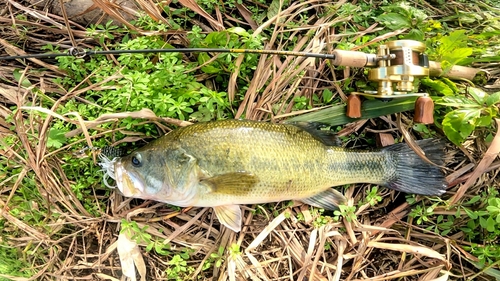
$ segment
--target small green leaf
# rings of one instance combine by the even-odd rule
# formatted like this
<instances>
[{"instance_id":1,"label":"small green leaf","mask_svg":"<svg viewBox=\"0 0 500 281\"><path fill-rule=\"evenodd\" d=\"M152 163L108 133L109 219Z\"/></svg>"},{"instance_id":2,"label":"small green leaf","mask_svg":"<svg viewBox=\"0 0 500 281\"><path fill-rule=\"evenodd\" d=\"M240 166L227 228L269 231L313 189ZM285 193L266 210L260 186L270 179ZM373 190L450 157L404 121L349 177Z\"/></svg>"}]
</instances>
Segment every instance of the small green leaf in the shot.
<instances>
[{"instance_id":1,"label":"small green leaf","mask_svg":"<svg viewBox=\"0 0 500 281\"><path fill-rule=\"evenodd\" d=\"M479 219L480 225L482 228L486 229L488 228L488 224L486 219L484 217L480 217Z\"/></svg>"},{"instance_id":2,"label":"small green leaf","mask_svg":"<svg viewBox=\"0 0 500 281\"><path fill-rule=\"evenodd\" d=\"M429 78L424 78L420 80L422 84L436 91L438 94L446 96L454 96L455 94L454 89L442 81L438 80L433 80Z\"/></svg>"},{"instance_id":3,"label":"small green leaf","mask_svg":"<svg viewBox=\"0 0 500 281\"><path fill-rule=\"evenodd\" d=\"M156 243L152 242L148 244L145 250L147 251L145 252L150 252L153 248L155 245L155 244Z\"/></svg>"},{"instance_id":4,"label":"small green leaf","mask_svg":"<svg viewBox=\"0 0 500 281\"><path fill-rule=\"evenodd\" d=\"M474 109L459 109L448 112L445 116L442 123L444 132L448 139L457 145L459 145L472 133L476 126L476 118L478 118L480 114L480 110Z\"/></svg>"},{"instance_id":5,"label":"small green leaf","mask_svg":"<svg viewBox=\"0 0 500 281\"><path fill-rule=\"evenodd\" d=\"M499 212L500 210L498 207L490 205L491 206L487 206L486 208L488 211L489 212L493 214Z\"/></svg>"},{"instance_id":6,"label":"small green leaf","mask_svg":"<svg viewBox=\"0 0 500 281\"><path fill-rule=\"evenodd\" d=\"M448 235L451 230L452 229L447 229L441 232L441 236L444 236Z\"/></svg>"},{"instance_id":7,"label":"small green leaf","mask_svg":"<svg viewBox=\"0 0 500 281\"><path fill-rule=\"evenodd\" d=\"M424 41L425 37L425 35L421 30L417 29L411 29L408 34L404 37L404 39L420 41Z\"/></svg>"},{"instance_id":8,"label":"small green leaf","mask_svg":"<svg viewBox=\"0 0 500 281\"><path fill-rule=\"evenodd\" d=\"M325 103L329 102L332 98L333 96L333 92L328 89L325 89L322 94L323 102Z\"/></svg>"},{"instance_id":9,"label":"small green leaf","mask_svg":"<svg viewBox=\"0 0 500 281\"><path fill-rule=\"evenodd\" d=\"M47 141L47 147L60 148L66 141L65 132L54 128L51 128L49 132L49 135Z\"/></svg>"},{"instance_id":10,"label":"small green leaf","mask_svg":"<svg viewBox=\"0 0 500 281\"><path fill-rule=\"evenodd\" d=\"M472 87L468 89L468 92L474 99L478 104L482 104L485 99L488 95L483 91L477 88Z\"/></svg>"},{"instance_id":11,"label":"small green leaf","mask_svg":"<svg viewBox=\"0 0 500 281\"><path fill-rule=\"evenodd\" d=\"M246 30L240 27L233 27L226 30L229 32L234 33L240 36L245 37L249 37L250 35Z\"/></svg>"},{"instance_id":12,"label":"small green leaf","mask_svg":"<svg viewBox=\"0 0 500 281\"><path fill-rule=\"evenodd\" d=\"M458 63L472 54L473 51L472 48L455 48L452 52L448 53L445 53L442 58L442 60L448 61L454 65Z\"/></svg>"},{"instance_id":13,"label":"small green leaf","mask_svg":"<svg viewBox=\"0 0 500 281\"><path fill-rule=\"evenodd\" d=\"M221 72L221 69L214 66L210 64L211 65L208 65L201 67L201 70L206 73L209 74L216 74Z\"/></svg>"},{"instance_id":14,"label":"small green leaf","mask_svg":"<svg viewBox=\"0 0 500 281\"><path fill-rule=\"evenodd\" d=\"M495 104L500 103L500 91L498 92L497 92L487 96L484 100L487 106L491 106Z\"/></svg>"},{"instance_id":15,"label":"small green leaf","mask_svg":"<svg viewBox=\"0 0 500 281\"><path fill-rule=\"evenodd\" d=\"M466 208L463 208L463 209L465 212L469 217L470 218L474 220L478 218L477 214L474 212ZM468 222L473 222L472 220Z\"/></svg>"},{"instance_id":16,"label":"small green leaf","mask_svg":"<svg viewBox=\"0 0 500 281\"><path fill-rule=\"evenodd\" d=\"M490 232L494 232L496 228L496 223L494 219L490 216L486 221L486 227L487 225L486 229Z\"/></svg>"},{"instance_id":17,"label":"small green leaf","mask_svg":"<svg viewBox=\"0 0 500 281\"><path fill-rule=\"evenodd\" d=\"M486 116L482 116L476 119L476 126L481 127L486 127L491 125L493 121L493 120L492 116L488 115Z\"/></svg>"},{"instance_id":18,"label":"small green leaf","mask_svg":"<svg viewBox=\"0 0 500 281\"><path fill-rule=\"evenodd\" d=\"M457 30L452 32L447 36L442 37L437 41L440 43L437 49L438 59L442 64L443 69L446 73L454 65L458 63L472 54L473 50L467 47L468 37L465 33L465 30Z\"/></svg>"},{"instance_id":19,"label":"small green leaf","mask_svg":"<svg viewBox=\"0 0 500 281\"><path fill-rule=\"evenodd\" d=\"M462 109L469 108L480 108L480 105L479 105L473 101L463 96L458 95L456 96L447 96L443 97L439 100L437 100L436 104L447 106L458 107Z\"/></svg>"},{"instance_id":20,"label":"small green leaf","mask_svg":"<svg viewBox=\"0 0 500 281\"><path fill-rule=\"evenodd\" d=\"M164 246L169 244L158 243L154 243L155 252L161 255L166 256L170 254L170 253L167 249L169 248Z\"/></svg>"},{"instance_id":21,"label":"small green leaf","mask_svg":"<svg viewBox=\"0 0 500 281\"><path fill-rule=\"evenodd\" d=\"M28 87L32 85L30 81L26 78L26 76L23 77L23 73L18 69L15 69L12 74L13 74L14 79L18 82L23 78L21 85L24 87Z\"/></svg>"},{"instance_id":22,"label":"small green leaf","mask_svg":"<svg viewBox=\"0 0 500 281\"><path fill-rule=\"evenodd\" d=\"M445 77L440 77L439 79L444 83L456 94L460 92L460 89L458 88L456 83Z\"/></svg>"},{"instance_id":23,"label":"small green leaf","mask_svg":"<svg viewBox=\"0 0 500 281\"><path fill-rule=\"evenodd\" d=\"M437 218L437 223L439 223L443 221L443 215L439 215Z\"/></svg>"},{"instance_id":24,"label":"small green leaf","mask_svg":"<svg viewBox=\"0 0 500 281\"><path fill-rule=\"evenodd\" d=\"M388 14L383 14L377 17L376 20L380 22L390 29L394 30L411 27L411 22L408 18L396 13L386 13Z\"/></svg>"},{"instance_id":25,"label":"small green leaf","mask_svg":"<svg viewBox=\"0 0 500 281\"><path fill-rule=\"evenodd\" d=\"M473 204L477 202L481 199L481 196L479 195L477 195L473 197L467 202L467 205L469 205Z\"/></svg>"}]
</instances>

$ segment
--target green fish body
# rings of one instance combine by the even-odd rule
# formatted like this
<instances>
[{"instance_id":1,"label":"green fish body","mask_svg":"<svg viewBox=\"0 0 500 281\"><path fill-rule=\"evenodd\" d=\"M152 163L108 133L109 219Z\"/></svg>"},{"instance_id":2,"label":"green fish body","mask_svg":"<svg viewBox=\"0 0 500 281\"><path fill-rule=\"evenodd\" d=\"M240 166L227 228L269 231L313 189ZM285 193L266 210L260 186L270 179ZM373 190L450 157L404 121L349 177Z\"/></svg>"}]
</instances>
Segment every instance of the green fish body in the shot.
<instances>
[{"instance_id":1,"label":"green fish body","mask_svg":"<svg viewBox=\"0 0 500 281\"><path fill-rule=\"evenodd\" d=\"M298 200L317 207L332 209L345 202L344 196L330 187L354 183L373 183L409 193L429 195L439 195L445 192L446 183L440 169L424 161L405 144L399 144L377 151L360 151L345 149L335 145L335 139L330 132L317 130L314 124L274 124L262 122L235 120L224 120L196 124L175 130L124 157L118 159L114 165L115 177L119 189L127 196L164 202L182 207L191 206L213 207L218 218L225 225L236 231L241 228L241 212L239 204L252 204L274 202L286 200ZM432 162L442 159L442 147L431 140L425 140L418 143Z\"/></svg>"}]
</instances>

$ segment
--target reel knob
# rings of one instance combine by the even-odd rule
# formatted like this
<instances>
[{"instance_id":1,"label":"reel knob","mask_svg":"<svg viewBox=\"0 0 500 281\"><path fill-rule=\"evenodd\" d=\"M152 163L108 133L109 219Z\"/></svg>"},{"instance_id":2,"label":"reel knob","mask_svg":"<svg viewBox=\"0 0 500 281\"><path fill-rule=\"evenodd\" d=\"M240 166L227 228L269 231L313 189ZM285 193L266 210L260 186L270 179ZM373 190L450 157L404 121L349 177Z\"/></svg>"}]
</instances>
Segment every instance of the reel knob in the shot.
<instances>
[{"instance_id":1,"label":"reel knob","mask_svg":"<svg viewBox=\"0 0 500 281\"><path fill-rule=\"evenodd\" d=\"M347 105L346 116L352 118L359 118L362 116L361 113L361 98L357 95L353 93L352 93L348 96L347 101Z\"/></svg>"},{"instance_id":2,"label":"reel knob","mask_svg":"<svg viewBox=\"0 0 500 281\"><path fill-rule=\"evenodd\" d=\"M414 122L418 123L427 124L433 124L434 122L433 116L434 108L434 104L432 99L428 96L421 96L416 100L415 105L415 109Z\"/></svg>"}]
</instances>

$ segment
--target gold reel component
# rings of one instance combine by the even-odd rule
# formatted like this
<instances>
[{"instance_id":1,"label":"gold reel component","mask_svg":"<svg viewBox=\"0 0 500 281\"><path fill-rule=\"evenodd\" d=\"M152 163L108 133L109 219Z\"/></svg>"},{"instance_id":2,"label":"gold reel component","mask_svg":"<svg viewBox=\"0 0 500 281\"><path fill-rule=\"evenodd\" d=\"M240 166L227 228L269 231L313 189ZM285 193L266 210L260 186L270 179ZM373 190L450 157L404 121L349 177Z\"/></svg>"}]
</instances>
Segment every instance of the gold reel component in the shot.
<instances>
[{"instance_id":1,"label":"gold reel component","mask_svg":"<svg viewBox=\"0 0 500 281\"><path fill-rule=\"evenodd\" d=\"M414 40L397 40L378 47L377 55L365 55L366 59L361 61L359 53L354 57L357 65L373 66L377 65L377 67L369 70L368 79L378 83L377 91L366 91L362 93L351 93L347 101L347 116L353 118L361 118L361 101L359 96L369 96L377 98L392 98L418 96L415 106L415 112L414 121L418 123L430 124L434 123L433 116L434 105L432 100L426 93L415 93L414 84L415 78L425 77L429 77L429 61L427 56L424 52L426 48L425 44ZM341 54L345 56L353 54L343 50ZM349 61L344 59L345 62Z\"/></svg>"},{"instance_id":2,"label":"gold reel component","mask_svg":"<svg viewBox=\"0 0 500 281\"><path fill-rule=\"evenodd\" d=\"M378 97L386 97L395 94L413 92L414 88L413 83L416 77L425 77L429 75L429 61L427 57L424 53L426 46L421 42L410 40L399 40L388 42L387 44L378 46L378 58L390 58L378 60L378 67L370 70L369 69L368 80L378 82L378 89L377 93ZM398 92L394 92L394 84Z\"/></svg>"}]
</instances>

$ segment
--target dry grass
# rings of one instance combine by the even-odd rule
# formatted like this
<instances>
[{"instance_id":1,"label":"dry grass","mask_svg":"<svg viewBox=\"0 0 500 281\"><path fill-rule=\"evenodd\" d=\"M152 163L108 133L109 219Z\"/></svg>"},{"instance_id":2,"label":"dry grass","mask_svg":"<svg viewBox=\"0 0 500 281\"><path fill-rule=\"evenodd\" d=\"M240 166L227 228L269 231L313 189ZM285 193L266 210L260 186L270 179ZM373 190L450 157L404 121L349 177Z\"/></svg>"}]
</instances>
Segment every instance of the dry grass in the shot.
<instances>
[{"instance_id":1,"label":"dry grass","mask_svg":"<svg viewBox=\"0 0 500 281\"><path fill-rule=\"evenodd\" d=\"M0 279L25 280L120 280L121 268L116 248L121 219L135 220L155 239L169 243L174 254L190 248L188 266L195 268L190 276L199 276L201 280L393 280L463 280L479 271L465 260L478 260L462 248L468 244L461 231L445 237L419 227L408 215L411 206L405 202L403 195L384 189L381 194L383 201L373 206L366 204L358 207L355 220L315 224L324 217L300 203L290 206L281 203L248 207L244 213L244 227L238 234L220 226L209 208L194 208L178 211L156 202L127 199L114 191L106 198L94 185L89 199L94 202L100 216L92 215L77 198L63 170L64 158L76 143L70 144L56 151L49 151L46 145L48 129L54 118L60 118L79 127L68 136L84 135L81 140L91 146L94 139L113 132L106 131L90 134L100 124L127 117L141 118L146 122L156 123L163 132L169 131L169 124L188 125L183 121L157 117L149 110L138 112L109 114L87 122L88 116L60 116L55 113L57 107L91 89L98 90L105 84L91 84L84 79L80 90L62 89L51 80L65 75L53 61L31 59L24 61L0 61L0 138L3 172L0 176L0 242L4 248L17 248L33 275L28 278L0 275ZM335 71L327 62L303 58L262 55L244 98L234 116L257 120L277 120L289 116L292 110L292 97L304 96L311 97L313 93L328 88L345 100L346 96L339 83L358 74L356 70ZM65 48L75 45L90 47L98 44L86 36L84 28L77 24L70 24L69 19L31 8L25 2L8 0L8 5L0 8L0 50L8 54L41 53L40 48L49 43ZM332 4L324 1L312 0L290 5L259 27L249 19L247 23L258 33L271 26L274 30L266 45L267 49L283 49L293 46L293 50L313 52L330 52L346 34L341 30L331 28L332 24L341 21L350 24L351 17L342 18L331 16L310 18L308 25L291 29L284 23L296 21L299 14L305 10L320 10ZM500 148L498 137L487 152L487 143L479 139L468 141L461 150L450 145L447 172L450 183L449 192L444 198L456 203L489 186L498 186L499 161L493 162ZM342 131L355 134L366 130L375 136L390 131L397 137L411 123L404 115L400 125L394 116L376 120L356 122ZM39 195L25 214L12 214L8 211L19 202L12 201L26 176L33 181ZM147 269L147 280L165 280L165 269L169 266L167 257L142 251ZM207 30L219 30L228 26L227 17L217 10L215 15L202 14L198 19ZM226 253L221 266L202 271L203 264L221 247L228 249L235 244L240 247L240 253ZM351 207L363 202L369 189L369 185L352 185L345 191ZM105 1L97 1L97 5L119 19L120 10ZM153 17L162 20L152 1L139 1ZM44 214L36 225L26 224L22 218L36 212ZM382 29L376 24L370 28L348 36L352 42L363 35ZM453 14L455 9L467 9L461 4L453 3L449 11L433 11L440 16ZM368 42L366 46L399 34L395 31ZM289 42L280 35L286 32L295 33L296 43ZM436 214L455 214L457 207L435 210ZM182 34L167 35L174 42L186 42ZM178 2L195 10L199 9L193 0ZM230 83L229 96L234 99L236 83ZM273 116L272 106L280 106L282 115ZM46 97L55 101L51 109L44 106ZM140 137L130 133L126 141L135 141ZM81 165L94 165L91 160L82 160ZM489 276L481 275L475 280L488 280ZM29 20L19 20L19 15L26 16ZM13 135L13 142L3 141ZM239 5L238 10L245 11L245 6ZM119 74L108 79L120 79ZM26 79L30 80L29 84L20 83ZM242 63L242 55L235 61ZM483 63L483 68L494 67ZM500 73L491 71L497 78ZM18 69L21 77L15 76Z\"/></svg>"}]
</instances>

